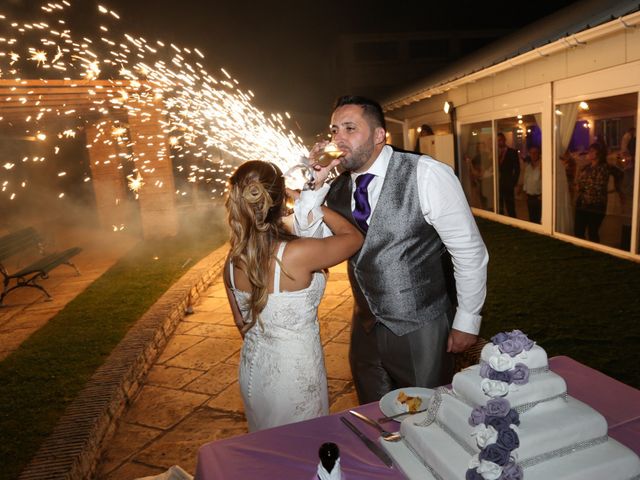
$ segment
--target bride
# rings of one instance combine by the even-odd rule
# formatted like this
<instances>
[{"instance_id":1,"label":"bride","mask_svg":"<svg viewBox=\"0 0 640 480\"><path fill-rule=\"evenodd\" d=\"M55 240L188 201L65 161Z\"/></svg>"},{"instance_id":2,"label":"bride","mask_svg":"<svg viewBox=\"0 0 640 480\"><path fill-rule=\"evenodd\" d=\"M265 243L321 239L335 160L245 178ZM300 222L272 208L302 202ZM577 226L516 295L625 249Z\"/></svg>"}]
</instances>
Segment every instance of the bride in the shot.
<instances>
[{"instance_id":1,"label":"bride","mask_svg":"<svg viewBox=\"0 0 640 480\"><path fill-rule=\"evenodd\" d=\"M244 340L240 358L239 381L250 432L328 414L327 382L317 316L317 309L324 291L326 279L322 270L346 260L359 250L364 240L360 232L336 212L323 207L324 221L333 230L334 236L320 239L300 238L293 235L291 225L285 226L284 218L286 193L282 172L272 162L250 161L241 165L231 177L226 204L231 235L231 247L224 270L224 283L235 322Z\"/></svg>"}]
</instances>

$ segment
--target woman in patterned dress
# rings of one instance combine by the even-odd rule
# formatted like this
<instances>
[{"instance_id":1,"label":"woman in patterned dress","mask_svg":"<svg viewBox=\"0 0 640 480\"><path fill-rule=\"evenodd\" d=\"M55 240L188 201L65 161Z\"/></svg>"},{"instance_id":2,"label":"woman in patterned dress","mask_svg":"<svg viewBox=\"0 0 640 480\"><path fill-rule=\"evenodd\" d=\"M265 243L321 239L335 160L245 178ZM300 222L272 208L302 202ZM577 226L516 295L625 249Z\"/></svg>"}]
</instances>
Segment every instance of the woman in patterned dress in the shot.
<instances>
[{"instance_id":1,"label":"woman in patterned dress","mask_svg":"<svg viewBox=\"0 0 640 480\"><path fill-rule=\"evenodd\" d=\"M581 170L577 180L577 189L575 219L575 236L579 238L585 238L585 232L591 242L600 242L599 230L605 216L607 207L609 177L610 171L606 159L606 147L600 143L593 143L588 150L587 156L589 163Z\"/></svg>"}]
</instances>

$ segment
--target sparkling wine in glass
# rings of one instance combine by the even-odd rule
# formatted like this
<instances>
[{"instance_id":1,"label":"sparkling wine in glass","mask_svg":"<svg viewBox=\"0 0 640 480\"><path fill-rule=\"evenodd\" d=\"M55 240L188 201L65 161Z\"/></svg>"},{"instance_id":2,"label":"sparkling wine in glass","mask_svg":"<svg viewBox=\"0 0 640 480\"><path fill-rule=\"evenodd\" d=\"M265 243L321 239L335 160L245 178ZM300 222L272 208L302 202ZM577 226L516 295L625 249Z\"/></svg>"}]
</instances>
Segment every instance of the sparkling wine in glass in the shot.
<instances>
[{"instance_id":1,"label":"sparkling wine in glass","mask_svg":"<svg viewBox=\"0 0 640 480\"><path fill-rule=\"evenodd\" d=\"M335 143L330 143L325 146L324 152L323 150L316 160L316 163L324 167L328 166L333 160L339 158L345 154L339 149Z\"/></svg>"}]
</instances>

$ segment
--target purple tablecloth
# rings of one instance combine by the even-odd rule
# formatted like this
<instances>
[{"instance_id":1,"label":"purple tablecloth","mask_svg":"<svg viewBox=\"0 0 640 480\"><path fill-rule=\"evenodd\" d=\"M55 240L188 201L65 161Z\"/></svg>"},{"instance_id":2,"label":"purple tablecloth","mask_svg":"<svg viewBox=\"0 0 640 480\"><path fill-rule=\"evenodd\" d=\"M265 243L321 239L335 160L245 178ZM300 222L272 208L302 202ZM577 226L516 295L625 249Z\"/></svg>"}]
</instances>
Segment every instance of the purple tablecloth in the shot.
<instances>
[{"instance_id":1,"label":"purple tablecloth","mask_svg":"<svg viewBox=\"0 0 640 480\"><path fill-rule=\"evenodd\" d=\"M586 403L599 412L606 418L609 428L608 434L640 455L640 391L609 377L566 356L550 358L550 366L553 371L565 378L568 388L568 394Z\"/></svg>"},{"instance_id":2,"label":"purple tablecloth","mask_svg":"<svg viewBox=\"0 0 640 480\"><path fill-rule=\"evenodd\" d=\"M317 450L322 443L330 441L339 445L341 453L341 467L346 480L373 479L403 479L402 474L395 468L386 468L379 459L365 447L357 437L339 421L341 413L205 444L199 450L197 463L196 480L228 479L314 479L318 462ZM626 385L569 358L561 356L550 359L551 369L565 378L570 395L588 404L603 414L609 423L609 435L640 454L640 391ZM370 403L356 409L373 418L382 416L377 403ZM358 422L362 431L375 441L377 436L375 430ZM391 428L399 424L390 423Z\"/></svg>"}]
</instances>

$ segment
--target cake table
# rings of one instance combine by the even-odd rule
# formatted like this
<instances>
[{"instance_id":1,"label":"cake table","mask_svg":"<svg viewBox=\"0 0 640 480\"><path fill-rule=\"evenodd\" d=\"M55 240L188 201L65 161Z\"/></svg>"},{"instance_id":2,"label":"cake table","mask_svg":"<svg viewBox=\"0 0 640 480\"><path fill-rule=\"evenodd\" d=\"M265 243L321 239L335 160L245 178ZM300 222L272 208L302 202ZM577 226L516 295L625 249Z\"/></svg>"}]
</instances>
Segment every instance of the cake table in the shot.
<instances>
[{"instance_id":1,"label":"cake table","mask_svg":"<svg viewBox=\"0 0 640 480\"><path fill-rule=\"evenodd\" d=\"M337 414L261 431L205 444L199 449L196 473L197 480L260 478L268 479L275 478L315 479L318 460L318 447L325 442L333 442L339 445L343 476L344 480L385 479L404 479L402 473L396 468L388 468L338 419L347 412ZM608 434L640 455L640 391L615 380L568 357L552 357L549 362L551 369L565 378L570 395L586 403L603 414L609 425ZM379 418L382 414L377 403L371 403L355 409L372 418ZM355 424L369 437L377 441L377 435L374 429L354 419ZM400 424L389 422L392 429Z\"/></svg>"}]
</instances>

